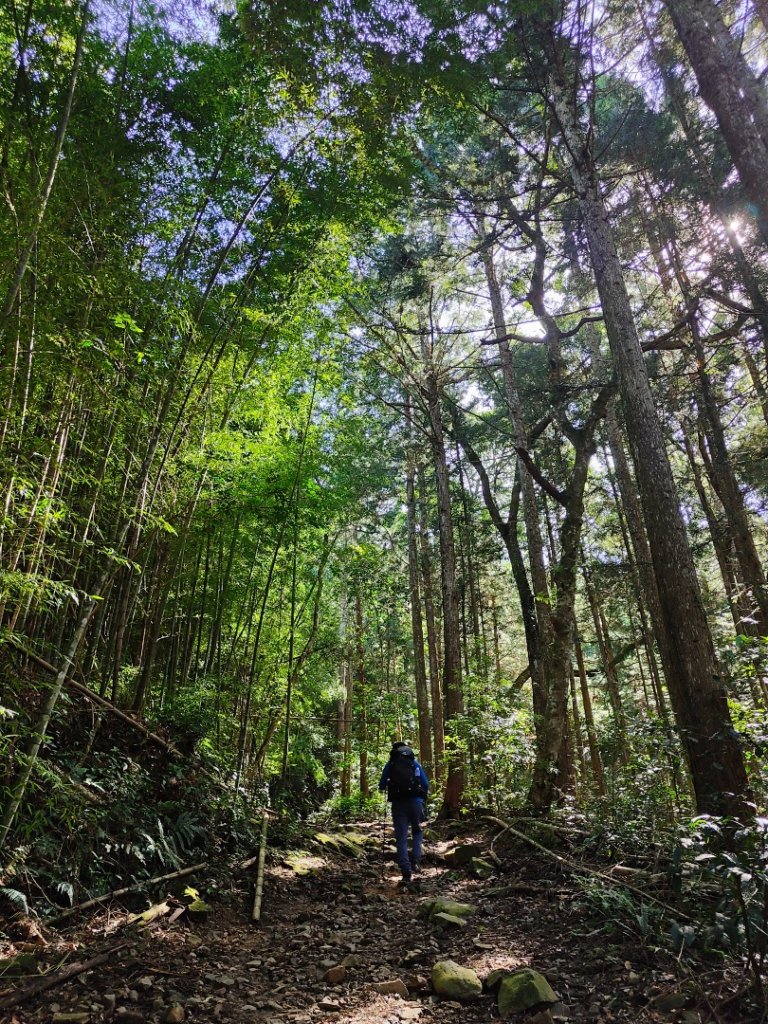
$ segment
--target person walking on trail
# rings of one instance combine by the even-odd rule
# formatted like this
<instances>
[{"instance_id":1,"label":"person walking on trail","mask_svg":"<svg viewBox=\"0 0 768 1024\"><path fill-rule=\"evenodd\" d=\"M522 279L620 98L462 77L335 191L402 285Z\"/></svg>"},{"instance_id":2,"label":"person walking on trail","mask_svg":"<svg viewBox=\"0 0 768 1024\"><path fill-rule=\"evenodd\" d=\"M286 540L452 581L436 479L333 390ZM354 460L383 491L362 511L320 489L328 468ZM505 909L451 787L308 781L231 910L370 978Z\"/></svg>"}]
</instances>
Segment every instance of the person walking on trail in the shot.
<instances>
[{"instance_id":1,"label":"person walking on trail","mask_svg":"<svg viewBox=\"0 0 768 1024\"><path fill-rule=\"evenodd\" d=\"M388 762L384 765L379 784L379 792L387 792L387 798L392 806L392 816L397 848L397 862L401 870L403 882L410 883L413 874L419 872L422 853L424 810L425 802L429 787L429 780L413 751L405 742L398 741L393 744ZM412 833L412 848L410 854L408 848L409 828Z\"/></svg>"}]
</instances>

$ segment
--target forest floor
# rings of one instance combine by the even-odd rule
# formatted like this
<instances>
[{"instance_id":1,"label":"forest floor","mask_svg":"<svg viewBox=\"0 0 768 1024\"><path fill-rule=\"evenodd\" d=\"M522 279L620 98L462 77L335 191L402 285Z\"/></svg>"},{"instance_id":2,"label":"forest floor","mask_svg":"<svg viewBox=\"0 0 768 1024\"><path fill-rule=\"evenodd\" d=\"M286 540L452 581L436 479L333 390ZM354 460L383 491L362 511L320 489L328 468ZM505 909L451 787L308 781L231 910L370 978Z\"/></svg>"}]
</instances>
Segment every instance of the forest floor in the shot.
<instances>
[{"instance_id":1,"label":"forest floor","mask_svg":"<svg viewBox=\"0 0 768 1024\"><path fill-rule=\"evenodd\" d=\"M0 1020L19 1024L46 1024L50 1022L148 1024L193 1021L265 1024L313 1024L324 1020L349 1024L479 1024L500 1019L495 995L487 992L470 1004L437 999L430 990L432 964L449 958L485 978L493 968L533 968L546 976L561 1002L514 1016L514 1024L633 1022L637 1024L724 1024L761 1020L741 1002L749 987L744 975L719 963L680 958L619 927L607 935L602 921L585 912L580 885L554 861L535 851L496 844L502 872L482 881L446 865L445 856L457 842L492 845L492 831L474 825L474 833L445 823L431 830L419 892L403 890L390 846L391 830L381 822L356 823L354 830L369 837L358 859L334 853L314 857L305 876L277 860L266 869L262 920L250 925L253 878L231 874L214 898L208 895L202 878L196 883L212 906L204 921L189 922L187 914L166 915L142 930L127 926L123 907L98 908L57 934L44 928L46 947L38 937L39 970L58 970L106 952L105 962L0 1012ZM418 914L425 901L438 896L471 904L478 909L465 926L438 931ZM16 984L38 983L38 979L0 979L0 1006ZM30 949L30 942L0 948L0 957ZM376 991L388 984L400 992Z\"/></svg>"}]
</instances>

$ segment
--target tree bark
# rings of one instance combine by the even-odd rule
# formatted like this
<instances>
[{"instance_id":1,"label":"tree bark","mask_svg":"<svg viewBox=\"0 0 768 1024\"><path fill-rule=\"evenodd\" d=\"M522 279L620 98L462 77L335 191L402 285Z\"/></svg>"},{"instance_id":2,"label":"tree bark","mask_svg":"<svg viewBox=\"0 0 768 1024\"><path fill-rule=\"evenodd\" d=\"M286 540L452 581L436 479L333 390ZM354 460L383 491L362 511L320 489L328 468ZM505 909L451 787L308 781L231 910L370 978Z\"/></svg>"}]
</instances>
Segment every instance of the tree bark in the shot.
<instances>
[{"instance_id":1,"label":"tree bark","mask_svg":"<svg viewBox=\"0 0 768 1024\"><path fill-rule=\"evenodd\" d=\"M677 33L691 63L703 100L714 113L744 188L754 206L757 221L764 239L768 240L768 206L766 202L766 182L768 178L768 104L763 86L754 75L713 0L665 0Z\"/></svg>"},{"instance_id":2,"label":"tree bark","mask_svg":"<svg viewBox=\"0 0 768 1024\"><path fill-rule=\"evenodd\" d=\"M572 93L565 80L560 49L550 35L547 50L550 57L549 88L563 140L563 151L577 196L616 371L651 549L653 563L673 664L668 682L675 715L691 768L698 810L703 813L749 815L749 789L743 757L730 717L683 519L658 417L654 404L622 269L592 152L571 102Z\"/></svg>"},{"instance_id":3,"label":"tree bark","mask_svg":"<svg viewBox=\"0 0 768 1024\"><path fill-rule=\"evenodd\" d=\"M464 712L464 700L462 678L459 607L456 571L456 559L449 476L443 423L440 387L429 335L425 332L421 335L422 355L425 372L423 390L429 418L430 429L429 433L435 473L441 565L444 653L442 678L445 695L445 710L446 724L453 730L461 729ZM457 747L459 736L453 735L445 756L447 775L442 805L439 814L442 819L457 817L461 806L466 782L466 775L462 757Z\"/></svg>"},{"instance_id":4,"label":"tree bark","mask_svg":"<svg viewBox=\"0 0 768 1024\"><path fill-rule=\"evenodd\" d=\"M414 655L414 675L417 711L420 761L430 775L433 771L433 761L428 687L427 683L419 567L418 542L416 516L415 483L416 470L412 430L410 423L411 409L409 400L406 396L406 413L409 423L409 434L411 446L407 454L406 479L406 498L408 541L408 561L410 592L411 621Z\"/></svg>"}]
</instances>

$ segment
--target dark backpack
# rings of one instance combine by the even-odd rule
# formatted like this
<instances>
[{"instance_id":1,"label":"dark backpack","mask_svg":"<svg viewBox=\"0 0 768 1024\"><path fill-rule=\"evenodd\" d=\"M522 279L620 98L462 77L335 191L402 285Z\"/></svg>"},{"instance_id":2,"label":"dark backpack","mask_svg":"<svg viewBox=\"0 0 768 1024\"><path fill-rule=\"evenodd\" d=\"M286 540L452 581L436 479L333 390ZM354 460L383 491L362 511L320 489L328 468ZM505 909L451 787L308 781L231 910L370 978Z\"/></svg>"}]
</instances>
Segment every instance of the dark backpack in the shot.
<instances>
[{"instance_id":1,"label":"dark backpack","mask_svg":"<svg viewBox=\"0 0 768 1024\"><path fill-rule=\"evenodd\" d=\"M410 797L423 795L423 788L419 778L414 751L406 745L392 752L390 756L390 770L388 786L388 800L403 799Z\"/></svg>"}]
</instances>

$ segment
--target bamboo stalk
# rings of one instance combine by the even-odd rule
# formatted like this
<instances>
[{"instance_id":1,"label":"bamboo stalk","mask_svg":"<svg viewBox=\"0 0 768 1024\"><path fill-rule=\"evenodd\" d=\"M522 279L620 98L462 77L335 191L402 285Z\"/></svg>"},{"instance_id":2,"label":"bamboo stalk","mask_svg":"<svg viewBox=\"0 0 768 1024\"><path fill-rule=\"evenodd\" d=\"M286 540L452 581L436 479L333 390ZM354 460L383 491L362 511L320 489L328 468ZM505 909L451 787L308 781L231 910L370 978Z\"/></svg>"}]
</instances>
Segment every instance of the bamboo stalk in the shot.
<instances>
[{"instance_id":1,"label":"bamboo stalk","mask_svg":"<svg viewBox=\"0 0 768 1024\"><path fill-rule=\"evenodd\" d=\"M260 921L263 890L264 872L266 849L266 845L268 822L269 818L268 813L263 812L256 881L251 921Z\"/></svg>"}]
</instances>

